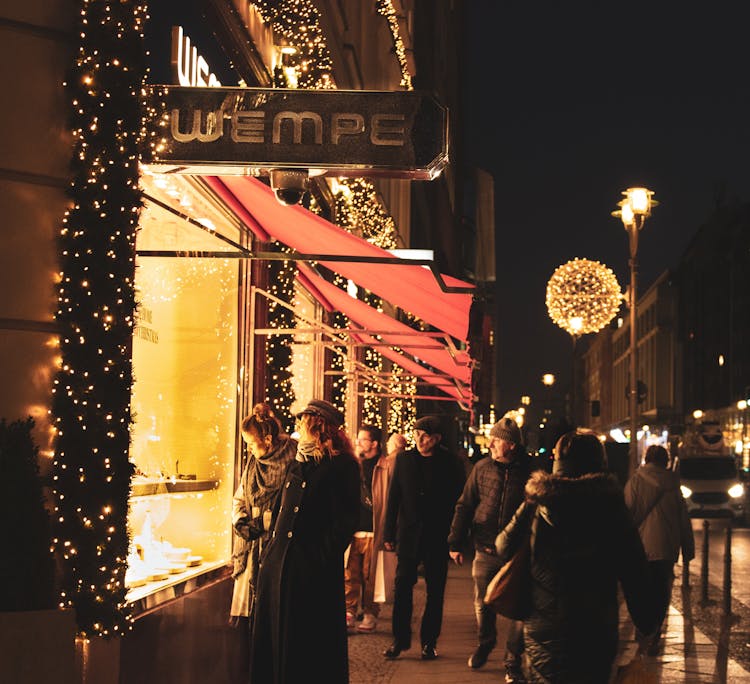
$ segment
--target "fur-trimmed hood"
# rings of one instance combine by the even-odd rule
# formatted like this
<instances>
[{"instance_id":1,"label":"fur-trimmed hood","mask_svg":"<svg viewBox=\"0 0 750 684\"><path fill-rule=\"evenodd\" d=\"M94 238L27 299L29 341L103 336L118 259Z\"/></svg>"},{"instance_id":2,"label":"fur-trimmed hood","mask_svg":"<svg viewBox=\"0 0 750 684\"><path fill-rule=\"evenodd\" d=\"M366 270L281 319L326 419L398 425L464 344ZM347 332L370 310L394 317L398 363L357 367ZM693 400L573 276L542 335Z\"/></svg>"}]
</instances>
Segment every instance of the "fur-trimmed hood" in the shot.
<instances>
[{"instance_id":1,"label":"fur-trimmed hood","mask_svg":"<svg viewBox=\"0 0 750 684\"><path fill-rule=\"evenodd\" d=\"M594 473L572 478L537 470L530 477L525 488L527 501L539 505L541 514L552 524L557 524L567 520L578 524L597 515L597 511L617 505L624 506L624 502L622 489L615 477L608 473Z\"/></svg>"}]
</instances>

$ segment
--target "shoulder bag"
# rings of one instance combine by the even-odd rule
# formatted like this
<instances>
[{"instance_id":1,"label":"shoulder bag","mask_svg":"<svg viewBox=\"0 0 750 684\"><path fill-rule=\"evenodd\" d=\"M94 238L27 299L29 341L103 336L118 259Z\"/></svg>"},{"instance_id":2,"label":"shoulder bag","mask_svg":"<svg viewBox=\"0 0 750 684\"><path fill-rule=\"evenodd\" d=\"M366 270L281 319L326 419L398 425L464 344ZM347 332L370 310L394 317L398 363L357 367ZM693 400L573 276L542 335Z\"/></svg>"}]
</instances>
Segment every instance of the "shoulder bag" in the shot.
<instances>
[{"instance_id":1,"label":"shoulder bag","mask_svg":"<svg viewBox=\"0 0 750 684\"><path fill-rule=\"evenodd\" d=\"M496 613L514 620L525 620L531 612L531 537L533 523L529 522L517 549L508 562L504 564L489 583L484 598L484 603L492 608ZM533 511L533 520L536 521L536 511Z\"/></svg>"}]
</instances>

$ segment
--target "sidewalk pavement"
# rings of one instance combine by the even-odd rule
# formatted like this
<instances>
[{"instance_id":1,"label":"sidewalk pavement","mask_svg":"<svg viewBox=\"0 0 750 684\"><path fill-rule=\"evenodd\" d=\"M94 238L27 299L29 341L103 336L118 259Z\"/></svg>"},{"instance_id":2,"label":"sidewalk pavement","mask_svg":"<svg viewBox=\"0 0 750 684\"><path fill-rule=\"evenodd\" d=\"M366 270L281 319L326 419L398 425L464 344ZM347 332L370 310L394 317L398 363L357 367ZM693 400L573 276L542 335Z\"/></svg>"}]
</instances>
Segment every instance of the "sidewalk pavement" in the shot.
<instances>
[{"instance_id":1,"label":"sidewalk pavement","mask_svg":"<svg viewBox=\"0 0 750 684\"><path fill-rule=\"evenodd\" d=\"M421 661L418 628L424 602L424 581L420 578L414 590L414 632L417 636L411 648L394 661L385 660L382 653L392 641L390 627L391 605L383 605L375 634L352 634L349 638L350 684L475 684L504 682L503 656L507 621L498 617L498 645L485 666L478 670L469 669L467 662L476 645L476 630L472 604L473 591L470 562L460 567L451 563L446 590L442 633L437 646L439 657L434 661ZM732 657L733 648L729 647L729 633L735 631L737 623L746 622L738 612L746 613L744 604L733 605L733 616L726 618L708 615L696 605L700 597L698 569L691 566L690 590L682 593L681 566L675 568L677 576L666 626L663 652L659 656L646 659L647 667L665 684L689 684L750 682L750 658L744 658L745 667ZM634 658L637 646L634 639L634 628L623 605L621 613L620 648L617 664L621 668ZM722 573L720 568L710 572L711 594L715 599L721 596L716 574ZM747 634L739 633L741 643L737 648L750 650ZM744 567L739 574L744 588L748 575ZM697 627L697 622L715 636L711 638ZM712 599L711 603L714 607L721 602ZM741 630L748 631L745 623Z\"/></svg>"}]
</instances>

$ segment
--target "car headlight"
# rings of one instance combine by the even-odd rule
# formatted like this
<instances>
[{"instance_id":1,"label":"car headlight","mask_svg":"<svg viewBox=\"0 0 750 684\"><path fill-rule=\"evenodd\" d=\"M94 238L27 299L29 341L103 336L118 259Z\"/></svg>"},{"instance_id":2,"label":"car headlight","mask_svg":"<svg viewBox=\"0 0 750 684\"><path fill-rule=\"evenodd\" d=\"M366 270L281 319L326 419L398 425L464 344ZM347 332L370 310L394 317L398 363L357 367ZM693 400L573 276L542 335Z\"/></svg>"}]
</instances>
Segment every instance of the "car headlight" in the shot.
<instances>
[{"instance_id":1,"label":"car headlight","mask_svg":"<svg viewBox=\"0 0 750 684\"><path fill-rule=\"evenodd\" d=\"M680 485L680 489L684 498L687 499L691 497L693 493L691 489L684 485Z\"/></svg>"},{"instance_id":2,"label":"car headlight","mask_svg":"<svg viewBox=\"0 0 750 684\"><path fill-rule=\"evenodd\" d=\"M741 483L737 483L728 489L728 493L730 497L734 498L738 498L744 495L744 487Z\"/></svg>"}]
</instances>

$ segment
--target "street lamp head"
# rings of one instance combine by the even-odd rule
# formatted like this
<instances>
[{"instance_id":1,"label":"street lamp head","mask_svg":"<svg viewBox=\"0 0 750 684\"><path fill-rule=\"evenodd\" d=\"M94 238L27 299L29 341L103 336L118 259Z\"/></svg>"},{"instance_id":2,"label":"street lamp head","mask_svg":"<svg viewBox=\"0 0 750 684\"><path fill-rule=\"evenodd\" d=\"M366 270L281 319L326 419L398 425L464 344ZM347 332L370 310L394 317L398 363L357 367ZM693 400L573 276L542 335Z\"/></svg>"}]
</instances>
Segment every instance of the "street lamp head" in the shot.
<instances>
[{"instance_id":1,"label":"street lamp head","mask_svg":"<svg viewBox=\"0 0 750 684\"><path fill-rule=\"evenodd\" d=\"M542 376L542 381L544 385L549 386L553 385L555 381L555 377L552 373L547 373Z\"/></svg>"},{"instance_id":2,"label":"street lamp head","mask_svg":"<svg viewBox=\"0 0 750 684\"><path fill-rule=\"evenodd\" d=\"M650 216L652 207L659 205L657 201L653 199L654 192L642 187L632 187L623 192L629 203L635 215L645 217Z\"/></svg>"},{"instance_id":3,"label":"street lamp head","mask_svg":"<svg viewBox=\"0 0 750 684\"><path fill-rule=\"evenodd\" d=\"M653 197L654 192L642 187L634 187L622 192L624 198L617 205L621 208L611 213L613 216L621 219L626 230L629 231L634 228L641 228L645 220L651 213L652 208L659 204Z\"/></svg>"}]
</instances>

